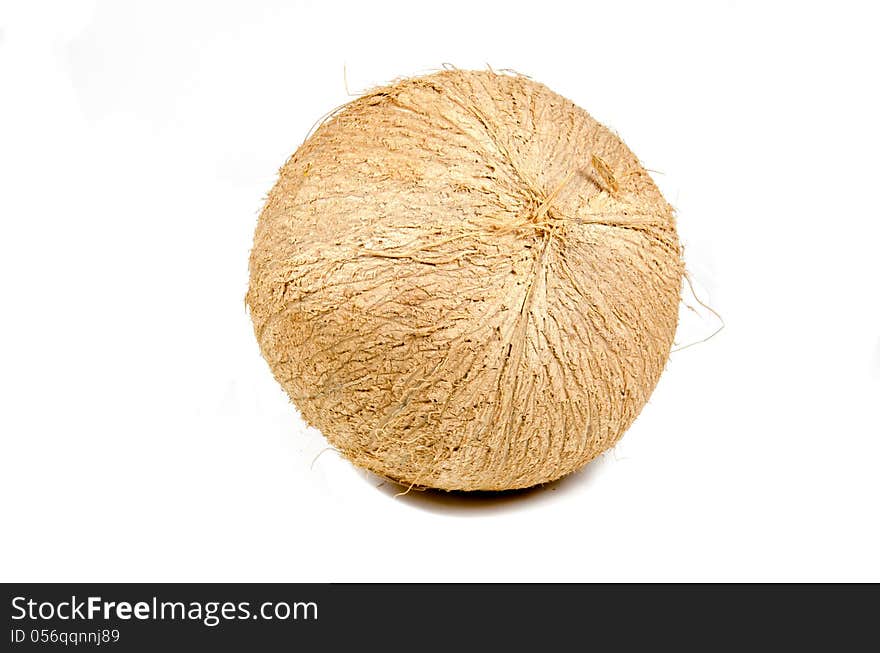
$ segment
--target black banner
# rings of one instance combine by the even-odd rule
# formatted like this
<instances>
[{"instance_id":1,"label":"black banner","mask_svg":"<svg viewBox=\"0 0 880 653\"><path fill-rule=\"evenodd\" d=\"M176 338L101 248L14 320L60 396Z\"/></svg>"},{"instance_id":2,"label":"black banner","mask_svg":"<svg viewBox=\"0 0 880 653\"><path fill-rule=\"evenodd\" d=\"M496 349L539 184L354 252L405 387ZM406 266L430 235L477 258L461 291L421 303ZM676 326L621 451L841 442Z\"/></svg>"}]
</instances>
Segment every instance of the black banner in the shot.
<instances>
[{"instance_id":1,"label":"black banner","mask_svg":"<svg viewBox=\"0 0 880 653\"><path fill-rule=\"evenodd\" d=\"M625 648L638 645L694 645L710 649L733 643L752 648L806 641L813 645L824 641L838 649L845 644L876 648L873 622L880 613L880 587L873 585L510 585L412 584L13 584L4 586L7 632L2 650L102 650L127 651L188 650L272 651L360 646L367 650L470 649L500 650L586 648L603 641Z\"/></svg>"}]
</instances>

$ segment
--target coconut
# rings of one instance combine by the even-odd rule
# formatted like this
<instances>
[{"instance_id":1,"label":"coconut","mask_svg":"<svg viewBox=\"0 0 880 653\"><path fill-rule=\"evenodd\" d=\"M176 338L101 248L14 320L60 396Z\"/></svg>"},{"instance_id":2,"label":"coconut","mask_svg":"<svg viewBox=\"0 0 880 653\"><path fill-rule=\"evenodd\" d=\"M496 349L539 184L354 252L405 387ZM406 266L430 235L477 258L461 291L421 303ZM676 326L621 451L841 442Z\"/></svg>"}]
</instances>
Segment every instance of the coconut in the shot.
<instances>
[{"instance_id":1,"label":"coconut","mask_svg":"<svg viewBox=\"0 0 880 653\"><path fill-rule=\"evenodd\" d=\"M286 162L258 220L251 257L247 299L260 348L273 373L302 415L354 464L406 485L454 490L508 490L549 482L576 470L616 443L647 402L667 361L676 327L683 267L673 212L643 167L621 139L567 99L522 75L447 70L393 83L354 100L325 121Z\"/></svg>"}]
</instances>

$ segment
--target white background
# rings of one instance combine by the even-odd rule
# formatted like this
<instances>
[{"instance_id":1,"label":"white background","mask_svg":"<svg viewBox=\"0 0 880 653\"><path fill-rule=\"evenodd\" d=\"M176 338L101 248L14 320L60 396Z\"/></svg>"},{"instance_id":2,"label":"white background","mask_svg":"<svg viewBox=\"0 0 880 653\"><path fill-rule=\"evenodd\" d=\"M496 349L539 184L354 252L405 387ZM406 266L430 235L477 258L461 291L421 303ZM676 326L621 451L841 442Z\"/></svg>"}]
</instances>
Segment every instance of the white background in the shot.
<instances>
[{"instance_id":1,"label":"white background","mask_svg":"<svg viewBox=\"0 0 880 653\"><path fill-rule=\"evenodd\" d=\"M0 458L0 580L328 581L381 580L880 580L880 335L878 165L878 13L871 3L470 3L414 3L12 3L0 12L0 274L2 280ZM244 305L249 247L258 212L279 168L322 114L357 92L400 76L434 70L447 62L463 68L513 68L542 81L620 133L677 208L687 262L702 297L725 317L727 328L708 342L674 354L652 400L618 447L579 473L550 486L495 498L411 492L408 496L341 460L316 430L306 429L260 357ZM715 329L713 316L683 311L681 345Z\"/></svg>"}]
</instances>

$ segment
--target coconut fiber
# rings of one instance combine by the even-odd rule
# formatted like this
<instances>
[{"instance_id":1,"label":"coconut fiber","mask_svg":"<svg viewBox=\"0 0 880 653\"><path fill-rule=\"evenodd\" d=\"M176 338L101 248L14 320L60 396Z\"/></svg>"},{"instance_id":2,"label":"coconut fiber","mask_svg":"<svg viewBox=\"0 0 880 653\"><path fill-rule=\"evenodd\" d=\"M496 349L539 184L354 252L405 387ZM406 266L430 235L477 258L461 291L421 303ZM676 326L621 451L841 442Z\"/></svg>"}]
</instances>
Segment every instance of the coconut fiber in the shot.
<instances>
[{"instance_id":1,"label":"coconut fiber","mask_svg":"<svg viewBox=\"0 0 880 653\"><path fill-rule=\"evenodd\" d=\"M454 490L506 490L548 482L574 471L616 443L646 403L666 363L676 327L683 268L673 212L639 161L617 136L571 102L524 76L450 70L396 82L354 100L325 121L285 164L259 218L251 257L248 302L260 347L275 376L305 418L353 463L406 485Z\"/></svg>"}]
</instances>

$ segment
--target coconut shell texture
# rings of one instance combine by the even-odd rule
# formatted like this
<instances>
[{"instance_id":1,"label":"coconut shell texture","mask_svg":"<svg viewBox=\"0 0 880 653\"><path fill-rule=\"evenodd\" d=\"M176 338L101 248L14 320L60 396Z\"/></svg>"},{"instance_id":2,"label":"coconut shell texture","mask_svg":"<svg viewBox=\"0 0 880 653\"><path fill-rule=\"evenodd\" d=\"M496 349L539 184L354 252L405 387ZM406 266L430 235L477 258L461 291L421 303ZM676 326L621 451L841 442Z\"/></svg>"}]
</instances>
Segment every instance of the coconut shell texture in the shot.
<instances>
[{"instance_id":1,"label":"coconut shell texture","mask_svg":"<svg viewBox=\"0 0 880 653\"><path fill-rule=\"evenodd\" d=\"M353 100L320 126L284 166L259 219L250 261L249 307L260 347L275 376L305 418L353 463L404 484L450 490L505 490L543 483L573 472L616 443L646 403L666 364L676 328L683 267L673 212L639 161L617 136L571 102L524 76L455 70L399 81Z\"/></svg>"}]
</instances>

